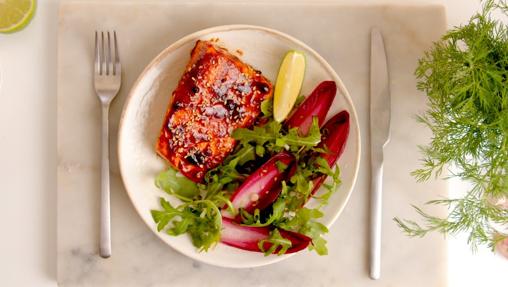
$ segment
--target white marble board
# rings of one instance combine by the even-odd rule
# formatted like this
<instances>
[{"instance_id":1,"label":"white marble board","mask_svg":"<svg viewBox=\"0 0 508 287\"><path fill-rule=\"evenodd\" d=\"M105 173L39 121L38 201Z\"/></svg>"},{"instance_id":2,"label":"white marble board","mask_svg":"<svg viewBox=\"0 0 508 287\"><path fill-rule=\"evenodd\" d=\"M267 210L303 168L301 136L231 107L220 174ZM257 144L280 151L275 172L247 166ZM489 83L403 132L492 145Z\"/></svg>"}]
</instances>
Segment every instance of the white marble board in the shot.
<instances>
[{"instance_id":1,"label":"white marble board","mask_svg":"<svg viewBox=\"0 0 508 287\"><path fill-rule=\"evenodd\" d=\"M392 217L417 218L409 204L419 204L447 193L444 181L417 185L409 173L418 166L419 155L416 145L426 142L431 134L415 121L413 116L425 109L425 95L416 91L413 73L418 59L443 32L446 26L444 7L436 5L401 6L379 5L343 5L331 3L296 3L292 5L280 3L159 3L126 3L98 2L67 2L61 4L58 45L58 141L58 281L61 286L380 286L446 286L446 242L443 237L433 234L422 239L411 239L404 236L392 221ZM251 269L235 270L220 268L196 262L180 254L160 241L139 218L128 198L119 175L116 153L116 134L122 106L132 84L149 61L172 42L189 33L208 27L222 24L253 24L278 29L304 41L324 57L336 70L352 96L359 116L363 147L368 145L369 32L371 27L379 26L384 34L388 58L392 96L392 139L386 149L385 170L382 259L382 278L376 282L368 278L367 242L368 226L368 150L363 149L359 177L351 198L343 213L328 233L329 255L322 257L306 252L274 265ZM92 85L93 33L97 29L115 29L119 35L120 53L125 72L122 90L113 104L110 115L112 170L112 214L113 256L105 260L97 255L98 244L100 172L100 107ZM434 214L444 214L445 210L433 208Z\"/></svg>"}]
</instances>

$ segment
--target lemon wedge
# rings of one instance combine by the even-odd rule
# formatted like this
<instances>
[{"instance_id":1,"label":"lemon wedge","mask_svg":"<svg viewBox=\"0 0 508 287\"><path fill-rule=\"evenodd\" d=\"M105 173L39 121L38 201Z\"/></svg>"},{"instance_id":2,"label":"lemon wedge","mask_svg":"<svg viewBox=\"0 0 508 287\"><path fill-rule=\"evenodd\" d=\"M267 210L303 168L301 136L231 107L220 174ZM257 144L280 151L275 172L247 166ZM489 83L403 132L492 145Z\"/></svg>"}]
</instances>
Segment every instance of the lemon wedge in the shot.
<instances>
[{"instance_id":1,"label":"lemon wedge","mask_svg":"<svg viewBox=\"0 0 508 287\"><path fill-rule=\"evenodd\" d=\"M288 115L293 107L301 89L304 77L306 63L305 56L301 51L288 51L284 57L281 64L276 81L274 94L273 113L274 119L279 122L282 122Z\"/></svg>"},{"instance_id":2,"label":"lemon wedge","mask_svg":"<svg viewBox=\"0 0 508 287\"><path fill-rule=\"evenodd\" d=\"M25 27L29 23L33 16L35 11L36 4L36 0L0 0L0 33L11 33L19 30Z\"/></svg>"}]
</instances>

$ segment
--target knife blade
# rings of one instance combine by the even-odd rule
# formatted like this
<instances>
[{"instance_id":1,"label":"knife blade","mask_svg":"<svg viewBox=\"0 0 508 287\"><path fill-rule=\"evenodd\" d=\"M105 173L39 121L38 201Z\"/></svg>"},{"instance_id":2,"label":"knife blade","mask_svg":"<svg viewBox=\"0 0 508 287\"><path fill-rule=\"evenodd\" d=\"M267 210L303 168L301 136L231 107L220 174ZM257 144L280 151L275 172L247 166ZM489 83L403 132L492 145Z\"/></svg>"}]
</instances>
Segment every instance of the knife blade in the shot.
<instances>
[{"instance_id":1,"label":"knife blade","mask_svg":"<svg viewBox=\"0 0 508 287\"><path fill-rule=\"evenodd\" d=\"M390 102L389 79L386 54L384 45L383 36L378 28L372 28L371 33L370 72L370 139L371 173L371 183L370 234L370 248L369 252L370 262L370 277L375 280L380 278L381 268L380 264L381 260L381 233L382 211L383 154L384 148L390 138Z\"/></svg>"}]
</instances>

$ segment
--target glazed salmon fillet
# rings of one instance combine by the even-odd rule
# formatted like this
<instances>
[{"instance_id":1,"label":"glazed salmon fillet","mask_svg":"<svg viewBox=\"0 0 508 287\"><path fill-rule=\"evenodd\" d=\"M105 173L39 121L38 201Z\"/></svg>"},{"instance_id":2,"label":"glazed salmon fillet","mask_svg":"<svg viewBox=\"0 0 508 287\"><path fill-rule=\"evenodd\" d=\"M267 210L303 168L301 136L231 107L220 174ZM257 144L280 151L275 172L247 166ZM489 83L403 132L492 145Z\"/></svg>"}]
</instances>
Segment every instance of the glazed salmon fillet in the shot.
<instances>
[{"instance_id":1,"label":"glazed salmon fillet","mask_svg":"<svg viewBox=\"0 0 508 287\"><path fill-rule=\"evenodd\" d=\"M213 42L198 40L191 52L191 57L185 71L172 95L161 131L156 146L157 153L188 178L196 182L202 182L207 171L216 167L231 153L237 142L230 136L235 128L247 128L252 126L261 113L260 106L262 101L272 96L273 86L261 73L231 54L226 49L216 46Z\"/></svg>"}]
</instances>

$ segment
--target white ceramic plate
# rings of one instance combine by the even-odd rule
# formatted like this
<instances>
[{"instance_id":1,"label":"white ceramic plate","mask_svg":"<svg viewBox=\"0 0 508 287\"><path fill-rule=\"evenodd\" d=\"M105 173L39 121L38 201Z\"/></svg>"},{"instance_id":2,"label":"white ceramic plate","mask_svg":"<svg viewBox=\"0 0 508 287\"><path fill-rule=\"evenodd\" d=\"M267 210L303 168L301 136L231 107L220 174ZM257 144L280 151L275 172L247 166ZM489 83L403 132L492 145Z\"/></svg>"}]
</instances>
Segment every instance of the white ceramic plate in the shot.
<instances>
[{"instance_id":1,"label":"white ceramic plate","mask_svg":"<svg viewBox=\"0 0 508 287\"><path fill-rule=\"evenodd\" d=\"M242 60L259 70L274 83L281 59L286 52L292 49L301 50L306 54L307 64L305 79L303 84L302 93L307 96L323 80L334 80L338 86L338 92L328 117L342 110L347 110L350 114L350 135L344 152L339 161L342 184L324 209L323 223L330 227L342 211L352 191L359 167L360 151L360 135L356 113L349 94L338 76L327 62L307 45L283 33L263 27L242 25L229 25L210 28L194 33L179 40L164 50L146 67L133 86L124 107L119 130L119 159L121 174L129 196L142 219L159 238L178 251L192 258L206 263L225 267L242 268L266 265L286 259L291 255L265 257L262 253L250 252L219 244L207 253L203 252L199 253L186 235L175 237L156 231L156 226L150 214L150 209L159 209L159 197L165 197L173 203L178 204L177 200L168 196L154 186L154 177L167 166L164 160L157 156L154 148L171 94L178 82L190 57L190 52L197 39L208 40L212 38L219 38L219 44L232 52L238 49L243 52Z\"/></svg>"}]
</instances>

